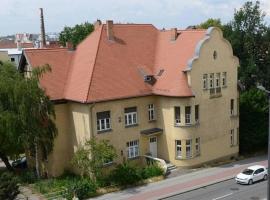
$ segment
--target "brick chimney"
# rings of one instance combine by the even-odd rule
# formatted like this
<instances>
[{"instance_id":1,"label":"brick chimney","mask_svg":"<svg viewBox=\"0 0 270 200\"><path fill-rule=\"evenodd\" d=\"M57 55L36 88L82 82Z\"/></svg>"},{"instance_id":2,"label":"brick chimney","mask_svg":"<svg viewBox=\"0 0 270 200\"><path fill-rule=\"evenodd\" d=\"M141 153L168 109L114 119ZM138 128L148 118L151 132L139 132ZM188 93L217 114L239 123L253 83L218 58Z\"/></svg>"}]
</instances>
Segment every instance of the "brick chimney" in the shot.
<instances>
[{"instance_id":1,"label":"brick chimney","mask_svg":"<svg viewBox=\"0 0 270 200\"><path fill-rule=\"evenodd\" d=\"M97 20L94 24L94 30L98 30L96 29L102 24L101 20L97 19Z\"/></svg>"},{"instance_id":2,"label":"brick chimney","mask_svg":"<svg viewBox=\"0 0 270 200\"><path fill-rule=\"evenodd\" d=\"M172 28L171 31L171 41L175 41L177 38L177 29L176 28Z\"/></svg>"},{"instance_id":3,"label":"brick chimney","mask_svg":"<svg viewBox=\"0 0 270 200\"><path fill-rule=\"evenodd\" d=\"M45 47L46 45L46 41L45 30L44 19L43 12L43 8L40 8L40 21L41 35L41 48Z\"/></svg>"},{"instance_id":4,"label":"brick chimney","mask_svg":"<svg viewBox=\"0 0 270 200\"><path fill-rule=\"evenodd\" d=\"M106 22L107 34L108 40L114 40L113 27L113 21L111 20L107 20Z\"/></svg>"}]
</instances>

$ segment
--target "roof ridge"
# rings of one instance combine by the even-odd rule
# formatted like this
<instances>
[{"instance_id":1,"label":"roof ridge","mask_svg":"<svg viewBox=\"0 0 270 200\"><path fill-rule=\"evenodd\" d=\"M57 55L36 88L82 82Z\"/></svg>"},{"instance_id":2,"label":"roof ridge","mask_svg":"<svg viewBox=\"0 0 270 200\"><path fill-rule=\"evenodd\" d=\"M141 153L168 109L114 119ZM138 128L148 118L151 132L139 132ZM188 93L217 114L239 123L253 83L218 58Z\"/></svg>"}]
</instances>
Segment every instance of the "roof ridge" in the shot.
<instances>
[{"instance_id":1,"label":"roof ridge","mask_svg":"<svg viewBox=\"0 0 270 200\"><path fill-rule=\"evenodd\" d=\"M90 93L90 89L92 82L94 72L96 63L97 57L100 47L101 36L102 36L104 26L101 26L101 29L99 37L97 49L94 62L93 67L93 68L90 79L89 84L87 95L85 101L86 102L88 101L89 93Z\"/></svg>"},{"instance_id":2,"label":"roof ridge","mask_svg":"<svg viewBox=\"0 0 270 200\"><path fill-rule=\"evenodd\" d=\"M28 48L23 50L28 51L53 51L64 50L68 50L68 48L64 47L60 47L58 48Z\"/></svg>"}]
</instances>

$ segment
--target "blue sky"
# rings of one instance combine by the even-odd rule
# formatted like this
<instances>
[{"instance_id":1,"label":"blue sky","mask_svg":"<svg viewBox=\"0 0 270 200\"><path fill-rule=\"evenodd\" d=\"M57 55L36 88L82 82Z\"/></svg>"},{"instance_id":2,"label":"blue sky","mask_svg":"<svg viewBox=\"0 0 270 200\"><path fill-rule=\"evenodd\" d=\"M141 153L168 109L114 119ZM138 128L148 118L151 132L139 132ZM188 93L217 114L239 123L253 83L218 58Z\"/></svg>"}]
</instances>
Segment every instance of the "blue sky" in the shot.
<instances>
[{"instance_id":1,"label":"blue sky","mask_svg":"<svg viewBox=\"0 0 270 200\"><path fill-rule=\"evenodd\" d=\"M231 20L235 9L239 9L246 0L0 0L0 37L9 34L28 32L29 33L38 33L40 28L39 8L43 6L45 18L45 26L46 32L58 32L62 30L65 25L70 26L87 21L92 23L98 18L104 21L111 18L115 22L128 23L150 23L159 28L170 28L172 27L185 28L190 25L198 24L209 18L220 18L222 22L227 22ZM270 0L261 0L261 7L266 13L266 21L270 25Z\"/></svg>"}]
</instances>

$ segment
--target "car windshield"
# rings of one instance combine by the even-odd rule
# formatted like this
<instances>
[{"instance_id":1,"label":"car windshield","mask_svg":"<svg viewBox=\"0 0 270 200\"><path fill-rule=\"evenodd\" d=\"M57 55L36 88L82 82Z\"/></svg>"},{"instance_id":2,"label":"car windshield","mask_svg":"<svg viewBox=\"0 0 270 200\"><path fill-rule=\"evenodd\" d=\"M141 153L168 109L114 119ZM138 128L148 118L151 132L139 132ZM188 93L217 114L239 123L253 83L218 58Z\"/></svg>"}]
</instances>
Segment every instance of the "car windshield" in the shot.
<instances>
[{"instance_id":1,"label":"car windshield","mask_svg":"<svg viewBox=\"0 0 270 200\"><path fill-rule=\"evenodd\" d=\"M251 175L254 171L250 169L245 169L242 173L246 175Z\"/></svg>"}]
</instances>

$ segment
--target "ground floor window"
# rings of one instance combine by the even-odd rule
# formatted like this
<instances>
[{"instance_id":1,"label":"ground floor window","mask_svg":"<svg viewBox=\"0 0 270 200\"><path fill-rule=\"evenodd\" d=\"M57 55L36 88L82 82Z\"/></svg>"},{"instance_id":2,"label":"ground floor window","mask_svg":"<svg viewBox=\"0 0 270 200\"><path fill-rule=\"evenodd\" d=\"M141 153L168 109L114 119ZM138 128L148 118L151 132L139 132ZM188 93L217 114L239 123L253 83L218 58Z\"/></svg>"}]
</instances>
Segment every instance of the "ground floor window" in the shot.
<instances>
[{"instance_id":1,"label":"ground floor window","mask_svg":"<svg viewBox=\"0 0 270 200\"><path fill-rule=\"evenodd\" d=\"M195 145L196 155L200 155L200 138L196 138Z\"/></svg>"},{"instance_id":2,"label":"ground floor window","mask_svg":"<svg viewBox=\"0 0 270 200\"><path fill-rule=\"evenodd\" d=\"M181 140L176 140L176 158L182 158L182 151Z\"/></svg>"},{"instance_id":3,"label":"ground floor window","mask_svg":"<svg viewBox=\"0 0 270 200\"><path fill-rule=\"evenodd\" d=\"M238 134L239 130L238 127L236 132L234 129L231 129L230 132L230 142L231 146L236 146L238 143L238 136L239 138Z\"/></svg>"},{"instance_id":4,"label":"ground floor window","mask_svg":"<svg viewBox=\"0 0 270 200\"><path fill-rule=\"evenodd\" d=\"M131 141L127 142L127 154L128 158L134 158L139 156L139 141L137 140L133 140L135 141Z\"/></svg>"},{"instance_id":5,"label":"ground floor window","mask_svg":"<svg viewBox=\"0 0 270 200\"><path fill-rule=\"evenodd\" d=\"M191 140L186 140L186 158L191 158L192 156L192 140L190 139Z\"/></svg>"}]
</instances>

